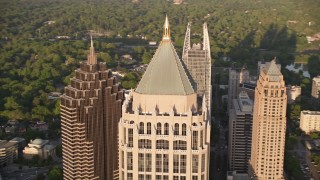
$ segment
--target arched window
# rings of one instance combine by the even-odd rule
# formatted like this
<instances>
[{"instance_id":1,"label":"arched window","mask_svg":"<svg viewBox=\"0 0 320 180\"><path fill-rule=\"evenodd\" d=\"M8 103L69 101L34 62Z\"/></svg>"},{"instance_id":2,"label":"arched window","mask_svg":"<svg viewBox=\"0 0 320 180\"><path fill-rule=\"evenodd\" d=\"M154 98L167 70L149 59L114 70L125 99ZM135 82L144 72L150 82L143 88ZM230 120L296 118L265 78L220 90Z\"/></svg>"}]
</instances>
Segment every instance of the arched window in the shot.
<instances>
[{"instance_id":1,"label":"arched window","mask_svg":"<svg viewBox=\"0 0 320 180\"><path fill-rule=\"evenodd\" d=\"M174 135L179 135L179 124L177 123L175 123L174 130Z\"/></svg>"},{"instance_id":2,"label":"arched window","mask_svg":"<svg viewBox=\"0 0 320 180\"><path fill-rule=\"evenodd\" d=\"M144 134L144 123L142 122L140 122L139 133L140 134Z\"/></svg>"},{"instance_id":3,"label":"arched window","mask_svg":"<svg viewBox=\"0 0 320 180\"><path fill-rule=\"evenodd\" d=\"M157 123L157 128L156 133L157 135L161 135L161 123Z\"/></svg>"},{"instance_id":4,"label":"arched window","mask_svg":"<svg viewBox=\"0 0 320 180\"><path fill-rule=\"evenodd\" d=\"M182 124L182 135L185 136L186 136L186 124L184 124L186 123Z\"/></svg>"},{"instance_id":5,"label":"arched window","mask_svg":"<svg viewBox=\"0 0 320 180\"><path fill-rule=\"evenodd\" d=\"M149 121L147 124L147 134L151 134L151 123Z\"/></svg>"},{"instance_id":6,"label":"arched window","mask_svg":"<svg viewBox=\"0 0 320 180\"><path fill-rule=\"evenodd\" d=\"M165 123L164 128L164 135L169 135L169 124L167 123Z\"/></svg>"}]
</instances>

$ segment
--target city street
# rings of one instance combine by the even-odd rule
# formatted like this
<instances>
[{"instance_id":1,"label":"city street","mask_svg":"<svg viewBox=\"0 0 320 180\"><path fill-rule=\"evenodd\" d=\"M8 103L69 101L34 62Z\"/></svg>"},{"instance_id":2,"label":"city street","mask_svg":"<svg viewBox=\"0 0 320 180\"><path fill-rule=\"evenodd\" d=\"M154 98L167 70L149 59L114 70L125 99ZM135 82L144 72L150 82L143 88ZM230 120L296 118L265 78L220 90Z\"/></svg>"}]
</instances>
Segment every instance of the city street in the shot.
<instances>
[{"instance_id":1,"label":"city street","mask_svg":"<svg viewBox=\"0 0 320 180\"><path fill-rule=\"evenodd\" d=\"M49 167L43 167L41 168L36 168L24 169L11 172L3 172L2 174L4 179L13 180L24 180L33 179L39 174L44 173L42 174L47 175L48 171L49 171Z\"/></svg>"}]
</instances>

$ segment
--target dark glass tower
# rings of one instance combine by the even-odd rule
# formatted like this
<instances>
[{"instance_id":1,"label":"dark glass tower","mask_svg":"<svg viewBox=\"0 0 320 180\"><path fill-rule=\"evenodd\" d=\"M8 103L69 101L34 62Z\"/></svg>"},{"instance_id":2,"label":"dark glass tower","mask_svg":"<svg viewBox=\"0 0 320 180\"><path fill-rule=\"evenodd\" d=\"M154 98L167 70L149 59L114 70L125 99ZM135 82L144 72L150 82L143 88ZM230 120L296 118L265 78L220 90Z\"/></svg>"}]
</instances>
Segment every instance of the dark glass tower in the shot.
<instances>
[{"instance_id":1,"label":"dark glass tower","mask_svg":"<svg viewBox=\"0 0 320 180\"><path fill-rule=\"evenodd\" d=\"M61 99L61 114L62 136L63 167L64 175L64 179L94 179L105 180L118 179L118 122L121 116L121 105L123 97L123 92L110 71L106 69L105 63L98 63L95 54L93 44L91 39L90 52L87 61L80 64L80 69L75 70L75 77L71 78L71 84L65 88L65 93Z\"/></svg>"}]
</instances>

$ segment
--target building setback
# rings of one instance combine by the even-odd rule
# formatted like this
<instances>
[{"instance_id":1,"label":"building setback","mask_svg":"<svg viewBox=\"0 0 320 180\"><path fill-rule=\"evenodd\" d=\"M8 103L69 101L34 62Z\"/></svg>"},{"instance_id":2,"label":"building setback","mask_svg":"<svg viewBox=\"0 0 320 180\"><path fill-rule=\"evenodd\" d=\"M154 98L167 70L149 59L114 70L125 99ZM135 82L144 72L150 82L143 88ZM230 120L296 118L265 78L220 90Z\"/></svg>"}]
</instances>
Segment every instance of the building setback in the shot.
<instances>
[{"instance_id":1,"label":"building setback","mask_svg":"<svg viewBox=\"0 0 320 180\"><path fill-rule=\"evenodd\" d=\"M229 118L229 123L228 158L228 165L229 171L235 171L238 173L247 173L248 169L248 162L250 158L251 154L252 125L253 107L253 102L245 91L241 91L237 99L233 99L233 107L230 111Z\"/></svg>"},{"instance_id":2,"label":"building setback","mask_svg":"<svg viewBox=\"0 0 320 180\"><path fill-rule=\"evenodd\" d=\"M228 110L231 111L229 110L233 108L233 99L236 99L240 91L241 86L246 82L249 82L249 71L244 67L242 68L230 68L229 71L228 91Z\"/></svg>"},{"instance_id":3,"label":"building setback","mask_svg":"<svg viewBox=\"0 0 320 180\"><path fill-rule=\"evenodd\" d=\"M164 26L164 31L163 38L148 67L137 87L126 99L122 108L122 117L119 123L119 168L120 179L131 180L186 180L197 179L208 180L209 169L210 137L210 120L207 119L207 109L205 97L199 102L196 94L189 80L183 65L175 50L170 37L170 29L167 17Z\"/></svg>"},{"instance_id":4,"label":"building setback","mask_svg":"<svg viewBox=\"0 0 320 180\"><path fill-rule=\"evenodd\" d=\"M283 165L284 161L285 136L286 128L286 115L287 99L285 83L279 68L278 68L274 59L269 63L267 63L266 67L262 69L257 82L257 86L255 90L254 109L253 117L252 138L251 158L249 162L249 177L255 179L262 180L271 179L280 180L284 179Z\"/></svg>"},{"instance_id":5,"label":"building setback","mask_svg":"<svg viewBox=\"0 0 320 180\"><path fill-rule=\"evenodd\" d=\"M186 66L187 72L189 72L192 79L193 86L197 94L201 97L206 96L206 103L208 107L209 113L211 112L211 100L212 94L211 89L211 55L209 38L208 31L206 22L203 25L203 44L193 44L191 47L190 37L191 27L191 23L188 23L184 44L182 58L184 65Z\"/></svg>"},{"instance_id":6,"label":"building setback","mask_svg":"<svg viewBox=\"0 0 320 180\"><path fill-rule=\"evenodd\" d=\"M92 40L87 62L80 63L80 68L75 71L75 77L71 78L71 84L65 88L65 93L61 99L61 118L63 165L64 179L95 179L104 180L118 179L118 141L117 137L118 131L118 124L121 114L121 105L123 97L123 93L110 70L107 70L105 63L97 62Z\"/></svg>"}]
</instances>

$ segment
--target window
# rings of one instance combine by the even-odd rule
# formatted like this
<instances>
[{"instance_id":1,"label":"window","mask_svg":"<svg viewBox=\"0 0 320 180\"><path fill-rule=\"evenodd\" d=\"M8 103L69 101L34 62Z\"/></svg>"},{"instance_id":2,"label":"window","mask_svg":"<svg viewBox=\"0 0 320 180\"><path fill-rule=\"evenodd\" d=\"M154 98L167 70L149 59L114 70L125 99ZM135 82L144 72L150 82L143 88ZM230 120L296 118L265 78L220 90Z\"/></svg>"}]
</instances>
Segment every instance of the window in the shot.
<instances>
[{"instance_id":1,"label":"window","mask_svg":"<svg viewBox=\"0 0 320 180\"><path fill-rule=\"evenodd\" d=\"M164 173L168 173L169 171L169 158L168 154L163 154L163 171Z\"/></svg>"},{"instance_id":2,"label":"window","mask_svg":"<svg viewBox=\"0 0 320 180\"><path fill-rule=\"evenodd\" d=\"M132 152L127 152L127 170L133 170L133 159Z\"/></svg>"},{"instance_id":3,"label":"window","mask_svg":"<svg viewBox=\"0 0 320 180\"><path fill-rule=\"evenodd\" d=\"M174 164L173 171L175 173L179 173L179 155L174 155L173 158L173 166Z\"/></svg>"},{"instance_id":4,"label":"window","mask_svg":"<svg viewBox=\"0 0 320 180\"><path fill-rule=\"evenodd\" d=\"M157 123L157 129L156 133L157 135L161 135L161 123Z\"/></svg>"},{"instance_id":5,"label":"window","mask_svg":"<svg viewBox=\"0 0 320 180\"><path fill-rule=\"evenodd\" d=\"M186 136L186 124L184 124L186 123L182 124L182 135L185 136Z\"/></svg>"},{"instance_id":6,"label":"window","mask_svg":"<svg viewBox=\"0 0 320 180\"><path fill-rule=\"evenodd\" d=\"M156 143L156 148L159 149L169 149L169 141L165 140L157 140Z\"/></svg>"},{"instance_id":7,"label":"window","mask_svg":"<svg viewBox=\"0 0 320 180\"><path fill-rule=\"evenodd\" d=\"M186 155L180 155L180 173L186 173L186 164L187 158L186 160Z\"/></svg>"},{"instance_id":8,"label":"window","mask_svg":"<svg viewBox=\"0 0 320 180\"><path fill-rule=\"evenodd\" d=\"M142 139L138 140L138 147L140 148L151 149L152 145L152 141L147 139Z\"/></svg>"},{"instance_id":9,"label":"window","mask_svg":"<svg viewBox=\"0 0 320 180\"><path fill-rule=\"evenodd\" d=\"M147 124L147 134L151 134L151 123L149 121Z\"/></svg>"},{"instance_id":10,"label":"window","mask_svg":"<svg viewBox=\"0 0 320 180\"><path fill-rule=\"evenodd\" d=\"M176 141L174 141L174 144L173 147L174 145L173 149L176 150L186 150L187 148L187 142L186 141L178 140Z\"/></svg>"},{"instance_id":11,"label":"window","mask_svg":"<svg viewBox=\"0 0 320 180\"><path fill-rule=\"evenodd\" d=\"M139 133L140 134L144 134L144 123L142 122L140 122Z\"/></svg>"},{"instance_id":12,"label":"window","mask_svg":"<svg viewBox=\"0 0 320 180\"><path fill-rule=\"evenodd\" d=\"M177 123L175 123L174 130L174 135L179 135L179 124Z\"/></svg>"},{"instance_id":13,"label":"window","mask_svg":"<svg viewBox=\"0 0 320 180\"><path fill-rule=\"evenodd\" d=\"M124 128L123 133L123 141L125 145L126 143L126 135L127 131L126 133L126 128Z\"/></svg>"},{"instance_id":14,"label":"window","mask_svg":"<svg viewBox=\"0 0 320 180\"><path fill-rule=\"evenodd\" d=\"M128 147L133 147L133 130L134 129L130 128L128 130Z\"/></svg>"},{"instance_id":15,"label":"window","mask_svg":"<svg viewBox=\"0 0 320 180\"><path fill-rule=\"evenodd\" d=\"M204 172L205 170L205 163L206 165L205 160L205 154L202 154L202 158L201 162L202 160L201 165L201 171Z\"/></svg>"},{"instance_id":16,"label":"window","mask_svg":"<svg viewBox=\"0 0 320 180\"><path fill-rule=\"evenodd\" d=\"M201 130L200 133L200 147L203 147L203 130Z\"/></svg>"},{"instance_id":17,"label":"window","mask_svg":"<svg viewBox=\"0 0 320 180\"><path fill-rule=\"evenodd\" d=\"M198 155L192 155L192 173L198 173Z\"/></svg>"},{"instance_id":18,"label":"window","mask_svg":"<svg viewBox=\"0 0 320 180\"><path fill-rule=\"evenodd\" d=\"M162 154L156 154L156 172L162 172Z\"/></svg>"},{"instance_id":19,"label":"window","mask_svg":"<svg viewBox=\"0 0 320 180\"><path fill-rule=\"evenodd\" d=\"M165 123L164 128L164 135L169 135L169 124L167 123Z\"/></svg>"},{"instance_id":20,"label":"window","mask_svg":"<svg viewBox=\"0 0 320 180\"><path fill-rule=\"evenodd\" d=\"M138 156L138 168L139 172L144 172L144 154L143 153L139 153Z\"/></svg>"},{"instance_id":21,"label":"window","mask_svg":"<svg viewBox=\"0 0 320 180\"><path fill-rule=\"evenodd\" d=\"M122 159L121 157L122 168L124 168L124 151L121 151L121 153Z\"/></svg>"},{"instance_id":22,"label":"window","mask_svg":"<svg viewBox=\"0 0 320 180\"><path fill-rule=\"evenodd\" d=\"M133 180L133 174L131 173L127 173L127 180Z\"/></svg>"},{"instance_id":23,"label":"window","mask_svg":"<svg viewBox=\"0 0 320 180\"><path fill-rule=\"evenodd\" d=\"M138 180L144 180L144 175L143 174L139 174L138 176Z\"/></svg>"},{"instance_id":24,"label":"window","mask_svg":"<svg viewBox=\"0 0 320 180\"><path fill-rule=\"evenodd\" d=\"M198 148L198 131L193 131L192 134L192 148L193 150L197 150Z\"/></svg>"},{"instance_id":25,"label":"window","mask_svg":"<svg viewBox=\"0 0 320 180\"><path fill-rule=\"evenodd\" d=\"M152 154L151 153L147 153L145 158L146 160L145 159L146 172L151 172L152 168Z\"/></svg>"}]
</instances>

